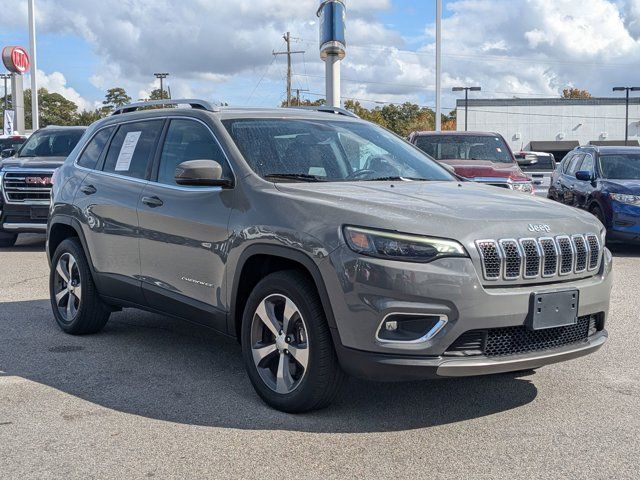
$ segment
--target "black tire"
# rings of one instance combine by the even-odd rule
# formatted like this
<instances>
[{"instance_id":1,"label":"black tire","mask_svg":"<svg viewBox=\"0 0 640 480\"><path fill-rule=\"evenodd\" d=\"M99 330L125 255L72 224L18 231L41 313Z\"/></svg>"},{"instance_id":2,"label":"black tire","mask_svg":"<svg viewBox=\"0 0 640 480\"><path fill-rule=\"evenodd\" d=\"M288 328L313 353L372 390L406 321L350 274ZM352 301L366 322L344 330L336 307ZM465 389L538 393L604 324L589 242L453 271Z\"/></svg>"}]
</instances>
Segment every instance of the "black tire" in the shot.
<instances>
[{"instance_id":1,"label":"black tire","mask_svg":"<svg viewBox=\"0 0 640 480\"><path fill-rule=\"evenodd\" d=\"M9 248L14 246L17 240L18 236L18 235L14 233L0 232L0 248Z\"/></svg>"},{"instance_id":2,"label":"black tire","mask_svg":"<svg viewBox=\"0 0 640 480\"><path fill-rule=\"evenodd\" d=\"M91 334L99 332L108 321L111 311L102 301L99 296L91 274L88 262L81 244L77 238L70 238L63 241L57 248L53 257L50 275L50 297L53 313L57 323L64 332L75 335ZM62 291L65 283L58 270L58 266L61 259L68 259L70 255L74 260L74 264L69 270L73 273L65 272L70 278L78 277L74 288L80 287L81 293L79 297L73 296L76 294L67 293L66 305L60 306L55 296ZM69 316L70 311L67 307L72 299L77 306Z\"/></svg>"},{"instance_id":3,"label":"black tire","mask_svg":"<svg viewBox=\"0 0 640 480\"><path fill-rule=\"evenodd\" d=\"M591 206L590 212L599 220L605 225L605 220L604 215L600 206L596 204L592 208Z\"/></svg>"},{"instance_id":4,"label":"black tire","mask_svg":"<svg viewBox=\"0 0 640 480\"><path fill-rule=\"evenodd\" d=\"M269 405L278 410L290 413L300 413L320 409L329 405L337 394L345 376L339 365L324 311L314 283L304 274L295 270L287 270L270 274L259 282L253 290L246 303L242 320L241 340L244 363L253 387L261 398ZM291 300L299 313L298 319L303 319L305 340L308 358L307 365L295 388L288 393L279 393L267 384L259 372L254 356L252 332L255 332L254 317L258 318L256 309L270 298L282 296ZM283 355L278 349L271 353L276 356L271 360L277 363ZM301 367L294 362L295 355L288 357L294 369ZM291 355L288 350L284 350L284 354ZM268 371L263 368L262 372Z\"/></svg>"}]
</instances>

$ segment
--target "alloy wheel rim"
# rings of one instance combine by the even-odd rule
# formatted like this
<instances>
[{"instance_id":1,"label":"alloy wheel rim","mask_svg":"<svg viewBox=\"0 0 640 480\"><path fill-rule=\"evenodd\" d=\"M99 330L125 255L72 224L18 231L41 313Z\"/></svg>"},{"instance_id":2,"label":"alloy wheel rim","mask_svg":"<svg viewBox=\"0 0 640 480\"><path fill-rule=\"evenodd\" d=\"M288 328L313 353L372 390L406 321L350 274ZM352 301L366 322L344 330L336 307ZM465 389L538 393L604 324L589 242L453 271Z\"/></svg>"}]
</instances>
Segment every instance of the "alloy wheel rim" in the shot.
<instances>
[{"instance_id":1,"label":"alloy wheel rim","mask_svg":"<svg viewBox=\"0 0 640 480\"><path fill-rule=\"evenodd\" d=\"M75 317L80 307L82 295L81 278L77 261L71 253L66 252L59 258L55 268L54 289L55 301L58 312L65 322L70 323Z\"/></svg>"},{"instance_id":2,"label":"alloy wheel rim","mask_svg":"<svg viewBox=\"0 0 640 480\"><path fill-rule=\"evenodd\" d=\"M282 294L272 294L263 299L255 310L252 320L251 331L251 351L254 364L263 382L273 391L279 394L287 394L293 392L300 384L304 378L308 369L309 355L309 343L306 324L298 308L292 300Z\"/></svg>"}]
</instances>

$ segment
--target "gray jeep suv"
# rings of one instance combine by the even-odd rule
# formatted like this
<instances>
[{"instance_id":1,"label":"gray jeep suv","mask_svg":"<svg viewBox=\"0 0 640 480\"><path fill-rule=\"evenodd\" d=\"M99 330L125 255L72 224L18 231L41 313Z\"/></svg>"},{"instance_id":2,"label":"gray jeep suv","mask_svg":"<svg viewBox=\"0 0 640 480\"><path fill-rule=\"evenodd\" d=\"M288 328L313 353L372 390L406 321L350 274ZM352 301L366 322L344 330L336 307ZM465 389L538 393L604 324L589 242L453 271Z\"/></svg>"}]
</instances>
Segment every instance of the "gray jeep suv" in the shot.
<instances>
[{"instance_id":1,"label":"gray jeep suv","mask_svg":"<svg viewBox=\"0 0 640 480\"><path fill-rule=\"evenodd\" d=\"M604 228L594 216L544 199L459 180L417 148L391 133L342 110L260 109L218 108L199 100L160 101L174 108L147 109L154 103L132 104L93 124L55 176L48 228L51 303L56 321L68 334L98 333L114 310L132 306L200 323L239 340L249 378L258 394L271 406L291 413L327 406L338 391L344 372L381 381L464 376L531 369L595 352L607 339L605 323L609 306L612 260L604 244Z\"/></svg>"}]
</instances>

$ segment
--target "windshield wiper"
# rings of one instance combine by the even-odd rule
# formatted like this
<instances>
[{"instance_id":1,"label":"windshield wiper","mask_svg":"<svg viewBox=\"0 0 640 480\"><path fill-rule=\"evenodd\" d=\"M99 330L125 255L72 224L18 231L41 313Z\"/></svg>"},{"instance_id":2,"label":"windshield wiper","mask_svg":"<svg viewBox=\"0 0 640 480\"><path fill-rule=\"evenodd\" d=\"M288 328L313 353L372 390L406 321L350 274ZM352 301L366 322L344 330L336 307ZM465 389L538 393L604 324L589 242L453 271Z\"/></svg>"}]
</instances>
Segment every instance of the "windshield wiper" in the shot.
<instances>
[{"instance_id":1,"label":"windshield wiper","mask_svg":"<svg viewBox=\"0 0 640 480\"><path fill-rule=\"evenodd\" d=\"M428 179L416 177L396 176L388 176L387 177L383 177L371 178L365 180L367 181L431 181Z\"/></svg>"},{"instance_id":2,"label":"windshield wiper","mask_svg":"<svg viewBox=\"0 0 640 480\"><path fill-rule=\"evenodd\" d=\"M289 179L301 181L314 182L322 182L327 181L320 177L314 175L298 173L272 173L264 175L264 179Z\"/></svg>"}]
</instances>

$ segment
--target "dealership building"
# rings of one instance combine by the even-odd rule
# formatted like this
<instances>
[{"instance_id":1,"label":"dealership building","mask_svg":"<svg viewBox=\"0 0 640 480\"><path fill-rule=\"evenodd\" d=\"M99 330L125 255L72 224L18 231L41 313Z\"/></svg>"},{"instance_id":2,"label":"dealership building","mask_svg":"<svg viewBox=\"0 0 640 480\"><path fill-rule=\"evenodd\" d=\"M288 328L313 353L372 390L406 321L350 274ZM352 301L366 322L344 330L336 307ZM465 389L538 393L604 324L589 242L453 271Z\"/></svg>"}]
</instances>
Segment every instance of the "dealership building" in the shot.
<instances>
[{"instance_id":1,"label":"dealership building","mask_svg":"<svg viewBox=\"0 0 640 480\"><path fill-rule=\"evenodd\" d=\"M500 133L514 151L526 150L550 152L559 160L569 151L579 145L624 145L625 133L625 97L620 98L592 98L580 99L546 98L522 99L518 98L506 99L469 99L467 107L468 115L466 128L470 131L487 131ZM629 101L628 145L638 146L640 138L640 98L631 97ZM465 99L459 99L456 106L457 114L457 130L465 130Z\"/></svg>"}]
</instances>

